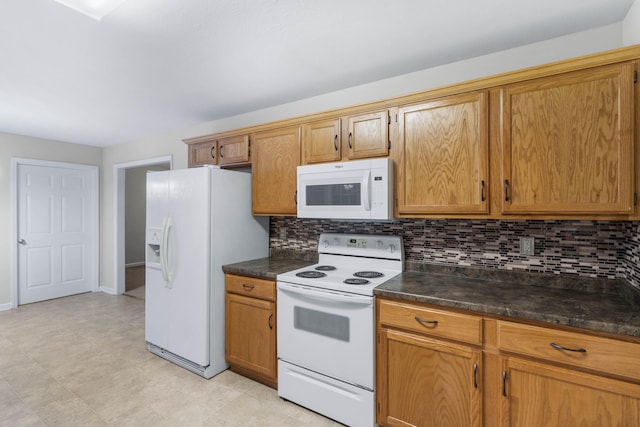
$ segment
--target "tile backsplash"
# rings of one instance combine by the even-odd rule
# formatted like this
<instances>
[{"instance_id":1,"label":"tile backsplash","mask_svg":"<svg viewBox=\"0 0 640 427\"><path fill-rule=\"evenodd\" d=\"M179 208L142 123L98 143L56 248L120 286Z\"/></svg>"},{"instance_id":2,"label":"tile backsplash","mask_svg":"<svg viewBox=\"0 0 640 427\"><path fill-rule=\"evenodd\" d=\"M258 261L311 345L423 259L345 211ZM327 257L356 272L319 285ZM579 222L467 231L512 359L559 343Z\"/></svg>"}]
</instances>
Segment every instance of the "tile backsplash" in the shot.
<instances>
[{"instance_id":1,"label":"tile backsplash","mask_svg":"<svg viewBox=\"0 0 640 427\"><path fill-rule=\"evenodd\" d=\"M607 278L624 278L640 289L640 223L619 221L518 221L451 219L401 219L388 222L367 222L301 219L285 217L271 217L270 246L271 250L285 250L305 254L315 254L320 232L402 235L404 241L406 261L431 264L465 266L480 268L514 270ZM520 255L520 237L534 237L535 252L533 256Z\"/></svg>"}]
</instances>

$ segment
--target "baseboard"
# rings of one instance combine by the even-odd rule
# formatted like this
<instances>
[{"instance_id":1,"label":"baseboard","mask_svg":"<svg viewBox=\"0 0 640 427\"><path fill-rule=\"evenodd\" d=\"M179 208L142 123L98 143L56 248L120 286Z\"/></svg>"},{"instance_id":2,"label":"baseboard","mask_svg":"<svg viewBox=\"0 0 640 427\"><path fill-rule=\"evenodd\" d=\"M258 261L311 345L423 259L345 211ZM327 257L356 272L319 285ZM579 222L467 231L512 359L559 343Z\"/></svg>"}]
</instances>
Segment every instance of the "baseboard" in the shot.
<instances>
[{"instance_id":1,"label":"baseboard","mask_svg":"<svg viewBox=\"0 0 640 427\"><path fill-rule=\"evenodd\" d=\"M100 289L98 290L111 295L117 295L117 293L115 289L109 287L101 286L98 288Z\"/></svg>"},{"instance_id":2,"label":"baseboard","mask_svg":"<svg viewBox=\"0 0 640 427\"><path fill-rule=\"evenodd\" d=\"M144 266L145 264L145 262L143 261L139 262L137 262L129 263L125 264L125 268L141 266Z\"/></svg>"},{"instance_id":3,"label":"baseboard","mask_svg":"<svg viewBox=\"0 0 640 427\"><path fill-rule=\"evenodd\" d=\"M9 310L13 308L13 304L11 303L3 303L5 304L0 304L0 311L4 311Z\"/></svg>"}]
</instances>

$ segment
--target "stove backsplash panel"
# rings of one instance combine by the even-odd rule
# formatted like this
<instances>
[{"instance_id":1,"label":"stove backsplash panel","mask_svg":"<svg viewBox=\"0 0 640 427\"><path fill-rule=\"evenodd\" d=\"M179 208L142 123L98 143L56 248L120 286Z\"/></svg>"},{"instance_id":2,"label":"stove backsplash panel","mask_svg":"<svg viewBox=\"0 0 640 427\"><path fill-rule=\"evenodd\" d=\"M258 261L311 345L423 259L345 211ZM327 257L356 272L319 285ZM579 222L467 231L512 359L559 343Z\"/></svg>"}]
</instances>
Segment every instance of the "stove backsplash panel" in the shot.
<instances>
[{"instance_id":1,"label":"stove backsplash panel","mask_svg":"<svg viewBox=\"0 0 640 427\"><path fill-rule=\"evenodd\" d=\"M570 274L588 277L615 278L625 278L640 289L640 223L619 221L522 221L443 219L402 219L389 222L366 222L302 219L286 217L271 217L270 248L273 252L294 253L311 258L316 253L318 239L321 232L402 235L405 248L405 260L409 262L562 274ZM519 251L521 237L534 237L535 256L522 256Z\"/></svg>"}]
</instances>

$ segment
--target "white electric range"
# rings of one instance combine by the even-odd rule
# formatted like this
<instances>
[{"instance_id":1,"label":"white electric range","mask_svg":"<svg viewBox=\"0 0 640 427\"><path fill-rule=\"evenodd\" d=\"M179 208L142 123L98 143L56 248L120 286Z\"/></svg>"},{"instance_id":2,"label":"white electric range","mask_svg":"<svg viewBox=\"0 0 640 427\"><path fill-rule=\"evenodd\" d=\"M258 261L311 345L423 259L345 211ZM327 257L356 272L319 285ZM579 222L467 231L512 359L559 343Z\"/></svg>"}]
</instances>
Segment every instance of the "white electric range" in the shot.
<instances>
[{"instance_id":1,"label":"white electric range","mask_svg":"<svg viewBox=\"0 0 640 427\"><path fill-rule=\"evenodd\" d=\"M277 276L278 343L278 392L281 397L351 426L371 426L375 424L375 403L374 288L401 273L404 265L404 253L401 236L359 235L322 233L318 243L319 260L317 264L287 272Z\"/></svg>"}]
</instances>

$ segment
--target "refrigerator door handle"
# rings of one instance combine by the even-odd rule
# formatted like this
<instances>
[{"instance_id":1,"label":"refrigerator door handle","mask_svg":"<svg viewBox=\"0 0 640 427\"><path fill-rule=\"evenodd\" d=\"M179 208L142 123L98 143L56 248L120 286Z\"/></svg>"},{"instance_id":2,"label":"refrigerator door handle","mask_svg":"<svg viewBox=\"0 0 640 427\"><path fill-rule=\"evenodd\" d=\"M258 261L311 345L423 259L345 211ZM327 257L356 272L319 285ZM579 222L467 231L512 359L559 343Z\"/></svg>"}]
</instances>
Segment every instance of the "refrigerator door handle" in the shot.
<instances>
[{"instance_id":1,"label":"refrigerator door handle","mask_svg":"<svg viewBox=\"0 0 640 427\"><path fill-rule=\"evenodd\" d=\"M171 219L167 216L164 220L163 225L162 238L162 242L160 246L160 260L162 276L165 283L165 287L170 287L171 286L168 268L168 249L169 233L171 226Z\"/></svg>"}]
</instances>

